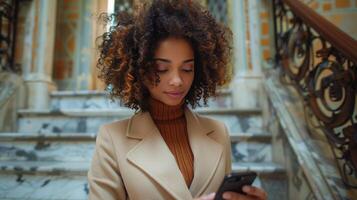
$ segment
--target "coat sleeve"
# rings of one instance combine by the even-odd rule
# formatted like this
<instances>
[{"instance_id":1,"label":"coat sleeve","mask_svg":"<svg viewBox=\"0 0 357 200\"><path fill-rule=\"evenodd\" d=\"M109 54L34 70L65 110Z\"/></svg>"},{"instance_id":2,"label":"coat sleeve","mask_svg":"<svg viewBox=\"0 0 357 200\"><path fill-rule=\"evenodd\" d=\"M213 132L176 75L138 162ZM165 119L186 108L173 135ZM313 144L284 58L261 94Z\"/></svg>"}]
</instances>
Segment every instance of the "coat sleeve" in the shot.
<instances>
[{"instance_id":1,"label":"coat sleeve","mask_svg":"<svg viewBox=\"0 0 357 200\"><path fill-rule=\"evenodd\" d=\"M126 192L120 173L116 160L115 152L110 134L107 131L103 125L99 130L99 132L97 136L95 150L93 155L91 164L90 168L88 172L89 196L89 200L107 200L126 199Z\"/></svg>"},{"instance_id":2,"label":"coat sleeve","mask_svg":"<svg viewBox=\"0 0 357 200\"><path fill-rule=\"evenodd\" d=\"M224 125L225 131L225 141L226 145L225 143L226 163L226 168L225 173L227 174L231 173L232 169L231 154L231 144L230 135L228 130L226 126L227 125Z\"/></svg>"}]
</instances>

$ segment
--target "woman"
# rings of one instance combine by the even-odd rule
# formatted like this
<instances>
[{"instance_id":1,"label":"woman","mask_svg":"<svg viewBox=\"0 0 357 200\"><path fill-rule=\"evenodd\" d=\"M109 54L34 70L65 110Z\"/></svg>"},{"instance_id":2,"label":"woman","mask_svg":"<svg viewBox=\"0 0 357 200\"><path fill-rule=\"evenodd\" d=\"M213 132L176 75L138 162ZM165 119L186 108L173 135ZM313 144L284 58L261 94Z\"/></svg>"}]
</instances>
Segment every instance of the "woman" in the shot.
<instances>
[{"instance_id":1,"label":"woman","mask_svg":"<svg viewBox=\"0 0 357 200\"><path fill-rule=\"evenodd\" d=\"M229 133L223 123L193 113L187 106L195 107L202 98L205 104L208 97L215 95L216 87L225 84L229 79L226 67L229 61L230 51L231 32L222 25L217 23L210 14L197 3L186 0L173 1L165 0L154 0L153 2L144 4L136 10L133 15L122 13L117 15L117 24L107 33L103 34L103 41L100 47L101 53L98 65L101 70L101 78L112 88L111 92L112 98L119 98L124 105L137 111L131 118L104 125L100 128L97 138L96 148L88 175L90 190L89 198L106 200L117 199L213 199L215 194L225 175L231 172L230 147ZM247 195L228 192L224 194L224 199L266 199L266 193L259 188L246 186L244 189Z\"/></svg>"}]
</instances>

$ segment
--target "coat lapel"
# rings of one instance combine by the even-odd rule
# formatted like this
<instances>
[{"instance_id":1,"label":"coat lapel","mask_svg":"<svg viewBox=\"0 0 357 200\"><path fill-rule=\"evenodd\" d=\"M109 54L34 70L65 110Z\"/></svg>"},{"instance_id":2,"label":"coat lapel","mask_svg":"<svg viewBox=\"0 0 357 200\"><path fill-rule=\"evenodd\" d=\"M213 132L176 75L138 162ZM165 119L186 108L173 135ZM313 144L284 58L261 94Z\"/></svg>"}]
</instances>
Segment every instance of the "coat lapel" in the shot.
<instances>
[{"instance_id":1,"label":"coat lapel","mask_svg":"<svg viewBox=\"0 0 357 200\"><path fill-rule=\"evenodd\" d=\"M127 159L134 165L146 173L151 178L155 181L176 199L193 199L183 177L173 156L151 118L149 112L144 113L139 113L132 118L126 135L131 138L142 139L136 146L127 153Z\"/></svg>"},{"instance_id":2,"label":"coat lapel","mask_svg":"<svg viewBox=\"0 0 357 200\"><path fill-rule=\"evenodd\" d=\"M166 144L148 112L142 112L135 115L130 119L129 125L126 133L128 137L142 140L127 153L127 159L134 165L146 173L151 178L155 181L176 199L192 199L192 196L196 197L202 195L214 175L219 163L223 150L223 146L208 136L213 133L214 129L205 128L200 119L186 107L185 114L187 125L189 140L194 157L194 177L189 189L188 189L183 176L180 171L173 155Z\"/></svg>"},{"instance_id":3,"label":"coat lapel","mask_svg":"<svg viewBox=\"0 0 357 200\"><path fill-rule=\"evenodd\" d=\"M223 149L222 145L217 142L209 137L209 134L212 134L215 130L207 128L207 124L202 124L199 118L188 109L187 108L185 112L187 123L187 129L189 137L191 148L193 152L194 156L194 177L190 187L190 191L193 197L197 197L202 195L214 175L217 168L222 155Z\"/></svg>"}]
</instances>

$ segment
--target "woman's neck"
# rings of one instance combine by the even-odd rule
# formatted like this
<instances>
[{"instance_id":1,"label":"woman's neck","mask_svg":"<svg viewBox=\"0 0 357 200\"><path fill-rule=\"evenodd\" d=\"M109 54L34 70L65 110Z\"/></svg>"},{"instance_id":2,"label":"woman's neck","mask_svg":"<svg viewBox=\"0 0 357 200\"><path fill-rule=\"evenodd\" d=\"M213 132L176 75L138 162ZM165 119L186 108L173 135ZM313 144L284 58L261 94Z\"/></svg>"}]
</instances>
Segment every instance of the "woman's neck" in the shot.
<instances>
[{"instance_id":1,"label":"woman's neck","mask_svg":"<svg viewBox=\"0 0 357 200\"><path fill-rule=\"evenodd\" d=\"M183 100L180 104L173 106L168 105L162 102L151 97L149 100L149 111L151 115L154 120L171 120L179 118L183 116L184 114L184 109Z\"/></svg>"}]
</instances>

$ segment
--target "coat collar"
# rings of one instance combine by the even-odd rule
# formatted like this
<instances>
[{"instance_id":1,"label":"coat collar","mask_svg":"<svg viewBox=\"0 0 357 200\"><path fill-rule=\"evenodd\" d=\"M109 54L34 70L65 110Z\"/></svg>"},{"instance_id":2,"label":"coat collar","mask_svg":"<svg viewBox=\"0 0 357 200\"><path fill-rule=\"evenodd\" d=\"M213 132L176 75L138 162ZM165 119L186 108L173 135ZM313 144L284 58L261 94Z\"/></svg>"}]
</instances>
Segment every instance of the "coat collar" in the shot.
<instances>
[{"instance_id":1,"label":"coat collar","mask_svg":"<svg viewBox=\"0 0 357 200\"><path fill-rule=\"evenodd\" d=\"M187 107L185 113L189 140L194 157L194 176L190 188L188 188L182 175L178 167L175 159L166 144L148 112L141 112L135 115L130 119L128 128L126 133L127 137L137 139L143 139L127 153L127 159L134 165L143 171L160 185L176 199L192 199L192 196L196 197L202 194L212 178L219 163L223 150L223 146L208 136L216 130L203 125L201 119L198 115L191 112Z\"/></svg>"}]
</instances>

